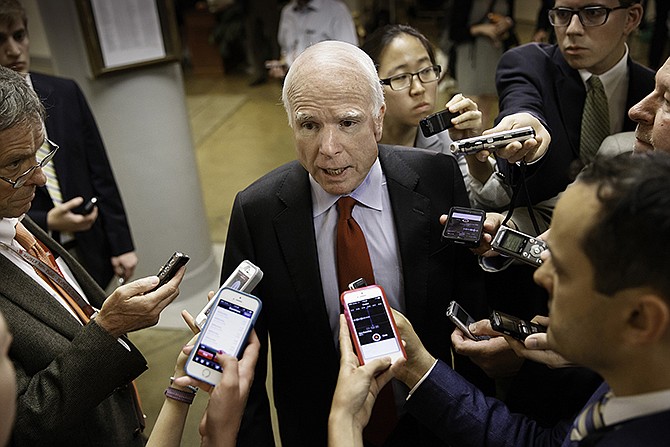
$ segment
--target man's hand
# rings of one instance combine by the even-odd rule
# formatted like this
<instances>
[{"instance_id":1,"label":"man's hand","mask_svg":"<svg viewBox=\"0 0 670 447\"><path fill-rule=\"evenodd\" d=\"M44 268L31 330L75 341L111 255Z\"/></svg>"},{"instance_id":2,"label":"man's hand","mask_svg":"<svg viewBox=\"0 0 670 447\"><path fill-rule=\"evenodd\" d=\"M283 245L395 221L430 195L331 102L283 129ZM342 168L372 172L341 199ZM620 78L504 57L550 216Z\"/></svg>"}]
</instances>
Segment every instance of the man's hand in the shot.
<instances>
[{"instance_id":1,"label":"man's hand","mask_svg":"<svg viewBox=\"0 0 670 447\"><path fill-rule=\"evenodd\" d=\"M546 333L536 333L528 336L523 343L509 336L505 336L510 346L515 352L519 356L536 362L545 364L551 368L559 368L573 366L577 366L549 347ZM550 318L542 316L536 316L531 321L548 327Z\"/></svg>"},{"instance_id":2,"label":"man's hand","mask_svg":"<svg viewBox=\"0 0 670 447\"><path fill-rule=\"evenodd\" d=\"M460 354L468 357L483 370L490 377L494 378L511 376L517 372L523 363L523 359L517 356L511 348L505 338L498 333L492 330L489 320L484 319L470 325L470 331L475 335L487 335L492 338L486 340L474 341L464 335L460 329L456 328L453 332L451 338L452 344L456 352Z\"/></svg>"},{"instance_id":3,"label":"man's hand","mask_svg":"<svg viewBox=\"0 0 670 447\"><path fill-rule=\"evenodd\" d=\"M184 275L185 267L182 267L170 281L155 291L149 292L152 288L157 286L159 281L157 276L146 277L132 282L119 287L106 299L95 320L97 324L113 336L118 337L129 332L153 326L158 322L161 311L179 295L179 285Z\"/></svg>"},{"instance_id":4,"label":"man's hand","mask_svg":"<svg viewBox=\"0 0 670 447\"><path fill-rule=\"evenodd\" d=\"M348 327L344 315L340 315L340 326L339 337L341 356L337 383L332 402L329 418L329 447L362 445L362 431L368 422L376 399L380 391L392 378L392 374L389 368L391 364L391 359L386 357L373 360L362 366L353 350ZM396 362L404 362L404 358Z\"/></svg>"},{"instance_id":5,"label":"man's hand","mask_svg":"<svg viewBox=\"0 0 670 447\"><path fill-rule=\"evenodd\" d=\"M391 368L395 377L407 385L411 390L434 364L436 360L426 349L415 332L411 324L403 314L392 309L394 318L404 344L407 360L405 363L399 362L394 363Z\"/></svg>"},{"instance_id":6,"label":"man's hand","mask_svg":"<svg viewBox=\"0 0 670 447\"><path fill-rule=\"evenodd\" d=\"M89 230L98 217L98 208L94 207L93 211L87 215L83 215L72 212L72 210L82 205L84 201L83 197L77 197L56 206L47 212L47 227L50 231L54 231L75 233Z\"/></svg>"},{"instance_id":7,"label":"man's hand","mask_svg":"<svg viewBox=\"0 0 670 447\"><path fill-rule=\"evenodd\" d=\"M111 263L113 267L114 273L125 282L132 276L138 263L138 259L135 252L131 251L111 258Z\"/></svg>"},{"instance_id":8,"label":"man's hand","mask_svg":"<svg viewBox=\"0 0 670 447\"><path fill-rule=\"evenodd\" d=\"M514 142L496 151L497 156L507 160L511 163L515 163L519 161L524 160L529 163L540 159L546 152L551 141L550 134L538 119L528 113L523 112L505 116L498 125L491 129L484 131L482 135L528 126L532 126L536 134L535 138L528 139L522 144L518 142ZM477 158L481 161L490 155L490 151L481 151L477 154Z\"/></svg>"}]
</instances>

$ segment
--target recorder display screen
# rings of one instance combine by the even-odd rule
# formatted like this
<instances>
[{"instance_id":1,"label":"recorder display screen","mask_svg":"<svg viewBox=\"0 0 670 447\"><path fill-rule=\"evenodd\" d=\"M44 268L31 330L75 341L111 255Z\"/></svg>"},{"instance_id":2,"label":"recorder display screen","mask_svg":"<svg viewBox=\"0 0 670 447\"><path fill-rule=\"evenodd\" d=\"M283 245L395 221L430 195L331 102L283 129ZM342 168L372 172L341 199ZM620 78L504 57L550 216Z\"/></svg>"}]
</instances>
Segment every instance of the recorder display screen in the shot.
<instances>
[{"instance_id":1,"label":"recorder display screen","mask_svg":"<svg viewBox=\"0 0 670 447\"><path fill-rule=\"evenodd\" d=\"M475 214L467 214L458 212L454 212L451 216L447 227L445 231L444 236L449 238L471 240L475 241L479 240L480 224L483 216Z\"/></svg>"},{"instance_id":2,"label":"recorder display screen","mask_svg":"<svg viewBox=\"0 0 670 447\"><path fill-rule=\"evenodd\" d=\"M382 297L376 297L349 303L348 308L364 358L369 359L377 357L384 356L399 350L399 346L395 338L392 325L387 314Z\"/></svg>"},{"instance_id":3,"label":"recorder display screen","mask_svg":"<svg viewBox=\"0 0 670 447\"><path fill-rule=\"evenodd\" d=\"M196 353L193 357L193 361L213 369L220 372L221 368L218 363L213 358L219 350L229 355L235 356L250 324L253 311L244 307L238 305L221 299L218 304L218 309L212 309L210 313L208 324L205 329L206 332L201 339Z\"/></svg>"},{"instance_id":4,"label":"recorder display screen","mask_svg":"<svg viewBox=\"0 0 670 447\"><path fill-rule=\"evenodd\" d=\"M523 248L525 246L526 238L510 231L508 231L504 236L500 244L504 248L516 253L519 253Z\"/></svg>"}]
</instances>

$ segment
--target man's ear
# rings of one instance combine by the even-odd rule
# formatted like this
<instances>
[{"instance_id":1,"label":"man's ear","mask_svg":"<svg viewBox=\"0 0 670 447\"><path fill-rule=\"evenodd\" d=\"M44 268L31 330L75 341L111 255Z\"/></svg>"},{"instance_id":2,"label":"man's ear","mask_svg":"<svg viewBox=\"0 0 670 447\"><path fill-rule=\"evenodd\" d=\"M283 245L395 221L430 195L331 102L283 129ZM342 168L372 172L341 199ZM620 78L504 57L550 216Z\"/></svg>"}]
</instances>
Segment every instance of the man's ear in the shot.
<instances>
[{"instance_id":1,"label":"man's ear","mask_svg":"<svg viewBox=\"0 0 670 447\"><path fill-rule=\"evenodd\" d=\"M639 27L643 16L644 11L642 6L639 2L629 7L627 11L626 23L624 27L624 35L627 36L631 34L635 30Z\"/></svg>"},{"instance_id":2,"label":"man's ear","mask_svg":"<svg viewBox=\"0 0 670 447\"><path fill-rule=\"evenodd\" d=\"M662 297L652 292L644 293L636 297L635 302L631 309L628 321L628 329L630 332L628 340L635 344L648 344L656 342L661 339L668 336L670 325L670 304Z\"/></svg>"},{"instance_id":3,"label":"man's ear","mask_svg":"<svg viewBox=\"0 0 670 447\"><path fill-rule=\"evenodd\" d=\"M378 116L375 120L374 127L375 125L374 132L377 143L381 140L383 132L383 121L386 107L384 103L380 108Z\"/></svg>"}]
</instances>

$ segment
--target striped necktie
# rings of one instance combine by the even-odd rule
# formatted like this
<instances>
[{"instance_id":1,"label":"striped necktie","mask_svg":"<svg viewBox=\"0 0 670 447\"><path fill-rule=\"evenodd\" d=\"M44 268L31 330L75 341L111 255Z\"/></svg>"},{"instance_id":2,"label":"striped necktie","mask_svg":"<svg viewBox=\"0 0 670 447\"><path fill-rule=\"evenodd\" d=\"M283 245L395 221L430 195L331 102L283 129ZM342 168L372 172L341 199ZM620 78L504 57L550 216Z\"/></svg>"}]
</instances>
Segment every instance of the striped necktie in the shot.
<instances>
[{"instance_id":1,"label":"striped necktie","mask_svg":"<svg viewBox=\"0 0 670 447\"><path fill-rule=\"evenodd\" d=\"M602 141L610 134L610 126L608 102L604 89L603 84L597 76L593 75L587 81L588 89L582 117L580 141L580 157L583 163L588 164L594 159Z\"/></svg>"},{"instance_id":2,"label":"striped necktie","mask_svg":"<svg viewBox=\"0 0 670 447\"><path fill-rule=\"evenodd\" d=\"M603 417L603 408L606 403L612 396L612 392L610 391L602 395L601 398L593 402L584 409L575 420L570 433L570 441L581 441L589 435L604 427L605 425Z\"/></svg>"},{"instance_id":3,"label":"striped necktie","mask_svg":"<svg viewBox=\"0 0 670 447\"><path fill-rule=\"evenodd\" d=\"M54 163L48 163L41 168L47 178L46 188L54 204L58 205L62 203L63 199L57 175L55 169ZM46 138L43 144L38 150L37 152L39 160L44 159L51 150L51 147Z\"/></svg>"}]
</instances>

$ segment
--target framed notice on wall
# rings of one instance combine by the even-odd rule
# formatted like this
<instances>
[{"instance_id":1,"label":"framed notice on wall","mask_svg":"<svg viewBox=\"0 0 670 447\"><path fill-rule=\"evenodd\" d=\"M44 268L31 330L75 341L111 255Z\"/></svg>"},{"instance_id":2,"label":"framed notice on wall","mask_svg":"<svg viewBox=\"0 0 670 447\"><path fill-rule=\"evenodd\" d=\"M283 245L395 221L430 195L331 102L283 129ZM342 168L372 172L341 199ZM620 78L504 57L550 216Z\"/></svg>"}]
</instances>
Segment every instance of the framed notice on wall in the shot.
<instances>
[{"instance_id":1,"label":"framed notice on wall","mask_svg":"<svg viewBox=\"0 0 670 447\"><path fill-rule=\"evenodd\" d=\"M180 47L173 0L77 0L77 5L92 72L96 77L104 74L178 60L180 52Z\"/></svg>"}]
</instances>

